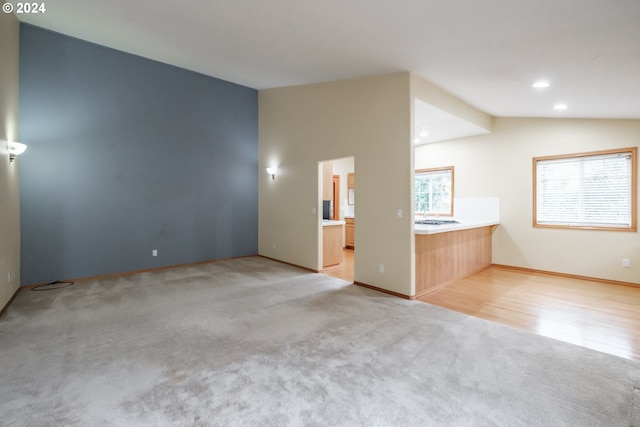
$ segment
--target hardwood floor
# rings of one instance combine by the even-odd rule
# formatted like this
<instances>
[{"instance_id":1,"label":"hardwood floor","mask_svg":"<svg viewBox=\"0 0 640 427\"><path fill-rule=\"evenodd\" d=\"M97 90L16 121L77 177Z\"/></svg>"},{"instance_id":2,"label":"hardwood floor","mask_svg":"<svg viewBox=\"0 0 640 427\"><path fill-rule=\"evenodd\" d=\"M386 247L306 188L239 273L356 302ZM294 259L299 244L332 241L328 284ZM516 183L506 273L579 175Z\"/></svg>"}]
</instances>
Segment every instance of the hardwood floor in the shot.
<instances>
[{"instance_id":1,"label":"hardwood floor","mask_svg":"<svg viewBox=\"0 0 640 427\"><path fill-rule=\"evenodd\" d=\"M328 267L323 269L322 273L327 275L345 280L352 282L354 281L354 249L349 249L343 248L343 262L336 266Z\"/></svg>"},{"instance_id":2,"label":"hardwood floor","mask_svg":"<svg viewBox=\"0 0 640 427\"><path fill-rule=\"evenodd\" d=\"M549 337L629 359L640 361L640 287L618 285L519 270L496 266L492 266L487 269L439 289L418 300L488 320L494 321Z\"/></svg>"},{"instance_id":3,"label":"hardwood floor","mask_svg":"<svg viewBox=\"0 0 640 427\"><path fill-rule=\"evenodd\" d=\"M640 361L640 287L618 285L495 266L448 285L420 298L421 301L484 319L497 322L545 336L625 358ZM323 270L323 274L354 282L354 250L344 249L344 263Z\"/></svg>"}]
</instances>

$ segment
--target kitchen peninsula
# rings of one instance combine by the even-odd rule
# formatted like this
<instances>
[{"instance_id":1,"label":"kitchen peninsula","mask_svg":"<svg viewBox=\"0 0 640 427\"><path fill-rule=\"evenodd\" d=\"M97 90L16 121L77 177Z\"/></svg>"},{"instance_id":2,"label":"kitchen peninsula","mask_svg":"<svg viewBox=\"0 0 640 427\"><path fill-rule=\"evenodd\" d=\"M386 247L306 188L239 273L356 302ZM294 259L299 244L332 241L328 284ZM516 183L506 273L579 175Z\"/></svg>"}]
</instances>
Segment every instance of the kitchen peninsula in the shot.
<instances>
[{"instance_id":1,"label":"kitchen peninsula","mask_svg":"<svg viewBox=\"0 0 640 427\"><path fill-rule=\"evenodd\" d=\"M494 198L468 199L456 201L456 210L462 213L458 221L447 222L439 225L425 225L416 223L414 227L415 245L416 288L414 298L417 298L456 280L474 273L488 267L492 262L492 232L499 223L499 200Z\"/></svg>"}]
</instances>

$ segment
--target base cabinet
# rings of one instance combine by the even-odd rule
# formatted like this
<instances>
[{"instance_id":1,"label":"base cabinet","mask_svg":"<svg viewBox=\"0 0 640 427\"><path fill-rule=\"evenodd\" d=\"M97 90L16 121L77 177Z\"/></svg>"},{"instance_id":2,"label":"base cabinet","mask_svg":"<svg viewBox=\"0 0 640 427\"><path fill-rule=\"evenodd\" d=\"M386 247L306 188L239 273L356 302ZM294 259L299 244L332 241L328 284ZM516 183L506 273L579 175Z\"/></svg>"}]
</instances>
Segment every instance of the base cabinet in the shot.
<instances>
[{"instance_id":1,"label":"base cabinet","mask_svg":"<svg viewBox=\"0 0 640 427\"><path fill-rule=\"evenodd\" d=\"M347 217L345 219L345 245L347 248L354 249L355 247L355 219Z\"/></svg>"},{"instance_id":2,"label":"base cabinet","mask_svg":"<svg viewBox=\"0 0 640 427\"><path fill-rule=\"evenodd\" d=\"M323 268L328 266L340 264L343 260L343 225L332 225L330 226L323 226Z\"/></svg>"}]
</instances>

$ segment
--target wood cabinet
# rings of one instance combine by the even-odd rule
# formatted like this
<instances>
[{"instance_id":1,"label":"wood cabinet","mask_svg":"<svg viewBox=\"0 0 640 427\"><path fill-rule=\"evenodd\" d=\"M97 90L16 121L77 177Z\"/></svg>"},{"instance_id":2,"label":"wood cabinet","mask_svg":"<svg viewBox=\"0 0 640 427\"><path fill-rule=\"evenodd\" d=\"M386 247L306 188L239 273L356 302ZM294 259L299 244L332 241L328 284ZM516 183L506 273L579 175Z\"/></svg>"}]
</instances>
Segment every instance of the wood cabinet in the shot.
<instances>
[{"instance_id":1,"label":"wood cabinet","mask_svg":"<svg viewBox=\"0 0 640 427\"><path fill-rule=\"evenodd\" d=\"M323 184L322 195L323 193L322 200L332 200L333 196L333 164L330 160L322 163L323 175Z\"/></svg>"},{"instance_id":2,"label":"wood cabinet","mask_svg":"<svg viewBox=\"0 0 640 427\"><path fill-rule=\"evenodd\" d=\"M483 227L431 234L415 234L416 292L415 297L426 294L451 282L486 268L492 263L492 233L494 226Z\"/></svg>"},{"instance_id":3,"label":"wood cabinet","mask_svg":"<svg viewBox=\"0 0 640 427\"><path fill-rule=\"evenodd\" d=\"M348 201L349 206L350 205L354 205L355 203L355 174L353 173L348 173L347 178Z\"/></svg>"},{"instance_id":4,"label":"wood cabinet","mask_svg":"<svg viewBox=\"0 0 640 427\"><path fill-rule=\"evenodd\" d=\"M348 248L354 249L355 245L355 218L345 217L345 246Z\"/></svg>"},{"instance_id":5,"label":"wood cabinet","mask_svg":"<svg viewBox=\"0 0 640 427\"><path fill-rule=\"evenodd\" d=\"M347 187L350 188L355 188L355 173L348 173L347 178Z\"/></svg>"},{"instance_id":6,"label":"wood cabinet","mask_svg":"<svg viewBox=\"0 0 640 427\"><path fill-rule=\"evenodd\" d=\"M329 225L323 226L323 268L328 266L340 264L343 260L343 224L338 225Z\"/></svg>"}]
</instances>

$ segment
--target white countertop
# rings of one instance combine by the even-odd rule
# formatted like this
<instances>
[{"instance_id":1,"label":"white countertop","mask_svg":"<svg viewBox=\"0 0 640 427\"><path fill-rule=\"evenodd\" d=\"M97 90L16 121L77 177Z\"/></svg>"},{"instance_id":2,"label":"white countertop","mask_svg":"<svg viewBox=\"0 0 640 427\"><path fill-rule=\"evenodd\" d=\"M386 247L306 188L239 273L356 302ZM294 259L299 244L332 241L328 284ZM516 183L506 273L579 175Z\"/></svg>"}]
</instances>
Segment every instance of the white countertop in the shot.
<instances>
[{"instance_id":1,"label":"white countertop","mask_svg":"<svg viewBox=\"0 0 640 427\"><path fill-rule=\"evenodd\" d=\"M438 225L434 225L414 224L414 230L415 234L433 234L467 229L498 225L499 221L483 220L465 220L458 223L451 223Z\"/></svg>"},{"instance_id":2,"label":"white countertop","mask_svg":"<svg viewBox=\"0 0 640 427\"><path fill-rule=\"evenodd\" d=\"M326 226L331 226L344 225L345 223L345 221L337 220L323 220L323 224L322 222L323 227Z\"/></svg>"}]
</instances>

